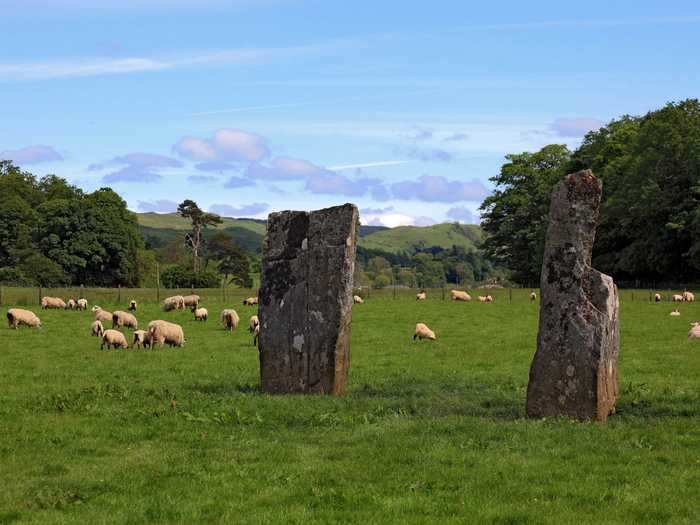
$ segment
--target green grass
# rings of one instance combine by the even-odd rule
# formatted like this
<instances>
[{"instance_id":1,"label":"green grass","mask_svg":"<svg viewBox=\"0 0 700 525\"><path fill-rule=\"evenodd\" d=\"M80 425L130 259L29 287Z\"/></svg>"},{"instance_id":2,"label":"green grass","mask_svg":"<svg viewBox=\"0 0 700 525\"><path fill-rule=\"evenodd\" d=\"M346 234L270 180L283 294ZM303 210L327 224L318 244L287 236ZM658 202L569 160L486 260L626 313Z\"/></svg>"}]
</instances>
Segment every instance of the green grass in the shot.
<instances>
[{"instance_id":1,"label":"green grass","mask_svg":"<svg viewBox=\"0 0 700 525\"><path fill-rule=\"evenodd\" d=\"M475 225L457 225L448 223L425 227L403 226L372 233L360 239L360 245L365 248L381 250L394 253L411 250L414 246L423 244L427 247L438 246L448 249L455 245L470 249L474 249L476 243L480 241L482 237L481 229Z\"/></svg>"},{"instance_id":2,"label":"green grass","mask_svg":"<svg viewBox=\"0 0 700 525\"><path fill-rule=\"evenodd\" d=\"M528 369L535 347L538 306L529 304L526 290L516 291L510 304L507 290L496 290L495 304L451 303L433 291L426 303L376 293L354 311L350 378L346 397L270 396L259 393L257 354L244 327L230 336L212 320L197 325L186 312L163 314L153 302L138 311L140 323L163 317L183 323L188 343L183 349L100 351L97 339L89 337L90 312L37 311L44 323L43 331L0 329L0 523L499 523L698 523L700 519L700 344L686 341L690 321L700 319L700 304L681 305L682 318L669 318L670 305L645 302L648 292L624 292L622 305L621 394L617 413L605 425L558 420L531 421L523 418ZM412 343L412 329L418 320L436 329L438 342ZM253 308L240 306L240 297L230 299L246 325ZM212 293L206 305L215 316L224 304Z\"/></svg>"}]
</instances>

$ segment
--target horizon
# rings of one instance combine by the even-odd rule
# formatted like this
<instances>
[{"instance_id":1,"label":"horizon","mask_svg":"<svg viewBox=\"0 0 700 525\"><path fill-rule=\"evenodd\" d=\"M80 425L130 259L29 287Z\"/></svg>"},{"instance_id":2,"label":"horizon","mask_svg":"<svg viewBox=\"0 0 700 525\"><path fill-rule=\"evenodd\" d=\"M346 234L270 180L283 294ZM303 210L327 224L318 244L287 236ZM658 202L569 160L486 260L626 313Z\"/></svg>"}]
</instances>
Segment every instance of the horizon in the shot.
<instances>
[{"instance_id":1,"label":"horizon","mask_svg":"<svg viewBox=\"0 0 700 525\"><path fill-rule=\"evenodd\" d=\"M178 202L191 197L204 209L226 216L264 219L269 212L284 209L318 209L349 201L356 203L368 224L391 227L455 222L479 224L479 205L494 188L488 179L497 174L507 154L536 150L552 142L576 148L585 134L624 114L641 115L674 100L697 97L699 85L695 54L700 5L685 1L656 5L594 1L583 6L544 2L532 7L510 2L474 7L448 1L407 8L394 0L377 5L363 0L350 6L312 0L132 2L103 1L97 9L84 0L0 0L7 26L0 59L3 123L0 133L0 156L39 176L55 174L88 191L107 186L118 192L134 212L174 212Z\"/></svg>"}]
</instances>

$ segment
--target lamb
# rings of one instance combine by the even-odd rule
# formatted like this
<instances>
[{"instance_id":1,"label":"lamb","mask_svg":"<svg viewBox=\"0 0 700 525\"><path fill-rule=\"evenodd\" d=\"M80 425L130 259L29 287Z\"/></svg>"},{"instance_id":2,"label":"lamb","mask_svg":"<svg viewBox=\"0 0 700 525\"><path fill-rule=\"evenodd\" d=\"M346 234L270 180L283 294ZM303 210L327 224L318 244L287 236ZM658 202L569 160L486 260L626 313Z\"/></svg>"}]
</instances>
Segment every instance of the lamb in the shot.
<instances>
[{"instance_id":1,"label":"lamb","mask_svg":"<svg viewBox=\"0 0 700 525\"><path fill-rule=\"evenodd\" d=\"M424 290L416 294L416 299L417 301L421 301L426 300L427 296L427 294Z\"/></svg>"},{"instance_id":2,"label":"lamb","mask_svg":"<svg viewBox=\"0 0 700 525\"><path fill-rule=\"evenodd\" d=\"M70 298L66 304L66 309L70 309L72 310L77 309L77 302L72 298Z\"/></svg>"},{"instance_id":3,"label":"lamb","mask_svg":"<svg viewBox=\"0 0 700 525\"><path fill-rule=\"evenodd\" d=\"M163 303L163 307L164 311L180 310L185 308L185 301L183 296L172 296L164 299Z\"/></svg>"},{"instance_id":4,"label":"lamb","mask_svg":"<svg viewBox=\"0 0 700 525\"><path fill-rule=\"evenodd\" d=\"M205 308L198 308L194 306L193 306L191 310L194 315L194 320L197 321L207 321L208 317L208 310Z\"/></svg>"},{"instance_id":5,"label":"lamb","mask_svg":"<svg viewBox=\"0 0 700 525\"><path fill-rule=\"evenodd\" d=\"M696 322L695 322L691 324L691 329L688 334L688 338L691 339L700 339L700 323Z\"/></svg>"},{"instance_id":6,"label":"lamb","mask_svg":"<svg viewBox=\"0 0 700 525\"><path fill-rule=\"evenodd\" d=\"M530 296L530 302L535 302L537 299L537 293L533 291L532 293L531 291L529 298Z\"/></svg>"},{"instance_id":7,"label":"lamb","mask_svg":"<svg viewBox=\"0 0 700 525\"><path fill-rule=\"evenodd\" d=\"M41 305L43 309L66 309L66 304L61 298L53 297L43 297L41 301Z\"/></svg>"},{"instance_id":8,"label":"lamb","mask_svg":"<svg viewBox=\"0 0 700 525\"><path fill-rule=\"evenodd\" d=\"M100 337L104 335L104 328L100 320L96 320L92 323L91 328L91 335L93 336Z\"/></svg>"},{"instance_id":9,"label":"lamb","mask_svg":"<svg viewBox=\"0 0 700 525\"><path fill-rule=\"evenodd\" d=\"M452 290L450 291L451 297L451 299L455 301L471 301L471 297L467 292L463 291L456 290Z\"/></svg>"},{"instance_id":10,"label":"lamb","mask_svg":"<svg viewBox=\"0 0 700 525\"><path fill-rule=\"evenodd\" d=\"M675 302L683 302L684 300L683 295L678 294L674 294L672 297L672 301Z\"/></svg>"},{"instance_id":11,"label":"lamb","mask_svg":"<svg viewBox=\"0 0 700 525\"><path fill-rule=\"evenodd\" d=\"M189 307L193 307L191 306L197 307L199 303L200 299L199 295L192 294L192 295L183 296L184 306Z\"/></svg>"},{"instance_id":12,"label":"lamb","mask_svg":"<svg viewBox=\"0 0 700 525\"><path fill-rule=\"evenodd\" d=\"M118 328L125 327L130 328L134 330L138 329L138 322L136 318L131 314L127 312L121 311L115 311L112 315L112 328Z\"/></svg>"},{"instance_id":13,"label":"lamb","mask_svg":"<svg viewBox=\"0 0 700 525\"><path fill-rule=\"evenodd\" d=\"M137 310L137 303L134 299L130 300L128 310L134 312Z\"/></svg>"},{"instance_id":14,"label":"lamb","mask_svg":"<svg viewBox=\"0 0 700 525\"><path fill-rule=\"evenodd\" d=\"M248 306L257 305L258 303L258 298L256 297L249 297L245 299L244 299L242 303L244 305Z\"/></svg>"},{"instance_id":15,"label":"lamb","mask_svg":"<svg viewBox=\"0 0 700 525\"><path fill-rule=\"evenodd\" d=\"M654 302L660 302L662 301L662 297L661 294L657 293L655 293L654 298Z\"/></svg>"},{"instance_id":16,"label":"lamb","mask_svg":"<svg viewBox=\"0 0 700 525\"><path fill-rule=\"evenodd\" d=\"M254 333L258 327L260 323L259 324L259 319L257 315L254 315L250 317L249 324L249 331L250 333Z\"/></svg>"},{"instance_id":17,"label":"lamb","mask_svg":"<svg viewBox=\"0 0 700 525\"><path fill-rule=\"evenodd\" d=\"M149 332L144 330L134 330L133 337L132 348L138 347L143 348L150 348L152 345L151 336Z\"/></svg>"},{"instance_id":18,"label":"lamb","mask_svg":"<svg viewBox=\"0 0 700 525\"><path fill-rule=\"evenodd\" d=\"M184 333L182 327L179 325L165 321L159 320L149 323L148 332L151 339L152 348L159 344L162 348L166 343L171 347L175 346L179 347L183 347L185 343Z\"/></svg>"},{"instance_id":19,"label":"lamb","mask_svg":"<svg viewBox=\"0 0 700 525\"><path fill-rule=\"evenodd\" d=\"M18 326L23 325L32 328L42 328L40 319L32 312L28 310L16 308L12 308L7 311L7 316L9 328L16 329Z\"/></svg>"},{"instance_id":20,"label":"lamb","mask_svg":"<svg viewBox=\"0 0 700 525\"><path fill-rule=\"evenodd\" d=\"M109 329L103 333L100 349L104 349L105 344L109 350L109 348L118 348L127 349L128 345L127 341L124 335L117 330Z\"/></svg>"},{"instance_id":21,"label":"lamb","mask_svg":"<svg viewBox=\"0 0 700 525\"><path fill-rule=\"evenodd\" d=\"M96 305L91 309L95 314L95 320L98 320L102 322L112 322L112 313L107 311Z\"/></svg>"},{"instance_id":22,"label":"lamb","mask_svg":"<svg viewBox=\"0 0 700 525\"><path fill-rule=\"evenodd\" d=\"M668 315L673 316L680 316L681 314L678 309L675 309Z\"/></svg>"},{"instance_id":23,"label":"lamb","mask_svg":"<svg viewBox=\"0 0 700 525\"><path fill-rule=\"evenodd\" d=\"M224 328L232 332L236 329L239 323L240 319L236 311L232 309L224 309L220 315L220 322L223 324Z\"/></svg>"},{"instance_id":24,"label":"lamb","mask_svg":"<svg viewBox=\"0 0 700 525\"><path fill-rule=\"evenodd\" d=\"M88 302L85 298L81 298L77 300L77 309L82 311L87 310L88 306Z\"/></svg>"},{"instance_id":25,"label":"lamb","mask_svg":"<svg viewBox=\"0 0 700 525\"><path fill-rule=\"evenodd\" d=\"M436 336L434 332L426 325L422 323L417 323L415 329L413 340L415 341L417 337L420 340L427 339L432 340L436 340Z\"/></svg>"},{"instance_id":26,"label":"lamb","mask_svg":"<svg viewBox=\"0 0 700 525\"><path fill-rule=\"evenodd\" d=\"M688 302L694 302L694 294L691 292L686 291L682 293L683 301Z\"/></svg>"},{"instance_id":27,"label":"lamb","mask_svg":"<svg viewBox=\"0 0 700 525\"><path fill-rule=\"evenodd\" d=\"M354 294L353 299L354 304L364 304L364 301L361 296L355 295Z\"/></svg>"}]
</instances>

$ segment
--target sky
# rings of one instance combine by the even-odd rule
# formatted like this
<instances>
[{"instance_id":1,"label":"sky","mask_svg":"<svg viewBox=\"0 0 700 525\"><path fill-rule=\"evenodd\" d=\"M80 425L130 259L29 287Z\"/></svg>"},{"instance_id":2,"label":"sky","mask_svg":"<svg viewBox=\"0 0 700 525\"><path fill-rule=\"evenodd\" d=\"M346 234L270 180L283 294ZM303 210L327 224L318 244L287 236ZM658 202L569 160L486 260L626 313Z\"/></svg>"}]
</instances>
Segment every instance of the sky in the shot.
<instances>
[{"instance_id":1,"label":"sky","mask_svg":"<svg viewBox=\"0 0 700 525\"><path fill-rule=\"evenodd\" d=\"M489 179L497 174L507 154L534 150L553 142L576 147L586 132L624 114L640 115L675 100L698 97L700 90L700 4L695 1L522 1L267 0L0 0L0 155L39 176L55 174L88 191L109 186L123 196L133 211L171 212L187 197L203 208L226 216L265 218L269 212L290 209L316 209L347 202L359 205L362 223L391 226L452 221L479 223L478 205L494 188Z\"/></svg>"}]
</instances>

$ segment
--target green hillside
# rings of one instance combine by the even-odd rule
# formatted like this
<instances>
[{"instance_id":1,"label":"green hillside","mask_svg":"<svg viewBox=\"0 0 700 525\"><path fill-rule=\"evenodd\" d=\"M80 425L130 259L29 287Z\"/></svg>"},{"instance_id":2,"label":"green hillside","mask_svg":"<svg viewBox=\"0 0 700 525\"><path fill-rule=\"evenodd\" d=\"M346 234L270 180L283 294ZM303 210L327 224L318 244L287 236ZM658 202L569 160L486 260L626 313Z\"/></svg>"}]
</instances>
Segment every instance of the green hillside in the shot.
<instances>
[{"instance_id":1,"label":"green hillside","mask_svg":"<svg viewBox=\"0 0 700 525\"><path fill-rule=\"evenodd\" d=\"M169 214L147 213L137 213L138 223L143 227L154 229L187 230L191 228L190 221L174 213ZM264 237L266 226L266 221L262 220L248 219L238 219L222 217L223 223L215 228L223 230L230 228L240 228L247 229Z\"/></svg>"},{"instance_id":2,"label":"green hillside","mask_svg":"<svg viewBox=\"0 0 700 525\"><path fill-rule=\"evenodd\" d=\"M364 248L396 253L404 251L411 251L413 247L418 246L426 247L437 246L444 248L450 248L455 245L471 249L482 240L482 232L479 226L448 223L444 223L426 227L404 226L388 229L374 233L365 237L360 240L360 246Z\"/></svg>"}]
</instances>

